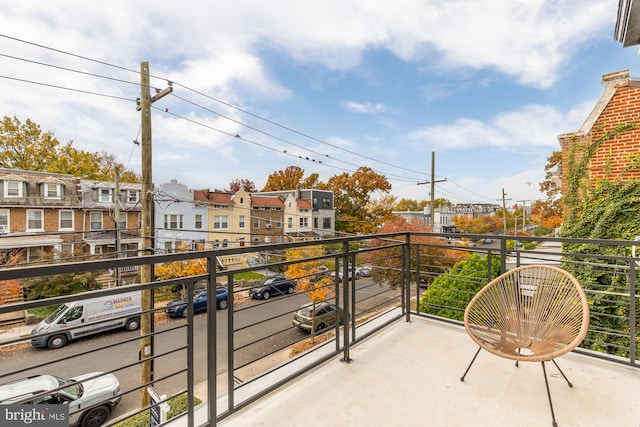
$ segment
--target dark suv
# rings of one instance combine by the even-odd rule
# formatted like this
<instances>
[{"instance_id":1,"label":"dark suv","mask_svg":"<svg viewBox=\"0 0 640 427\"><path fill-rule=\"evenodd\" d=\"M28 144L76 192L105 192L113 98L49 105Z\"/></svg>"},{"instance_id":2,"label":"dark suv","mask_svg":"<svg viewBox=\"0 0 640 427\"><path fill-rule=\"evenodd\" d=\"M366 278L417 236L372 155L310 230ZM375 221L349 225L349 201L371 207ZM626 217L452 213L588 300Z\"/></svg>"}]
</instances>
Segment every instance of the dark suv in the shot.
<instances>
[{"instance_id":1,"label":"dark suv","mask_svg":"<svg viewBox=\"0 0 640 427\"><path fill-rule=\"evenodd\" d=\"M257 299L267 299L274 295L292 294L295 289L295 284L292 280L288 279L283 276L274 276L265 279L257 286L249 290L250 297Z\"/></svg>"}]
</instances>

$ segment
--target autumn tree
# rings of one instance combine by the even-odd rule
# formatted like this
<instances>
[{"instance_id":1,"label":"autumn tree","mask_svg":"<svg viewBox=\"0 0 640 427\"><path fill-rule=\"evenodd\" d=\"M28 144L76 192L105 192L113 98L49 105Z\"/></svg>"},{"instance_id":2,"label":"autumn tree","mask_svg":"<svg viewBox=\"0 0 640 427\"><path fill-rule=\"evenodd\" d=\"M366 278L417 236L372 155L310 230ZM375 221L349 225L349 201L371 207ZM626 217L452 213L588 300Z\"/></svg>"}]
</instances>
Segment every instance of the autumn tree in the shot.
<instances>
[{"instance_id":1,"label":"autumn tree","mask_svg":"<svg viewBox=\"0 0 640 427\"><path fill-rule=\"evenodd\" d=\"M310 260L289 265L284 275L289 279L297 281L297 288L308 296L312 303L312 312L314 318L316 311L316 304L329 298L334 295L333 282L331 278L324 276L320 268L321 264L320 260ZM323 247L319 245L306 247L287 249L285 256L287 261L292 261L317 257L323 255ZM311 328L312 342L315 332L315 328Z\"/></svg>"},{"instance_id":2,"label":"autumn tree","mask_svg":"<svg viewBox=\"0 0 640 427\"><path fill-rule=\"evenodd\" d=\"M387 208L369 210L373 195L377 193L387 194L392 188L386 177L375 172L370 167L361 167L352 174L345 173L331 177L326 184L321 184L319 188L334 191L334 205L336 212L336 230L352 233L359 233L368 234L375 233L387 217L391 210Z\"/></svg>"},{"instance_id":3,"label":"autumn tree","mask_svg":"<svg viewBox=\"0 0 640 427\"><path fill-rule=\"evenodd\" d=\"M411 243L417 247L411 249L410 270L415 271L420 270L421 276L429 282L433 276L452 265L452 259L459 258L459 254L449 249L441 247L442 241L433 236L419 235L419 233L431 232L431 226L426 222L416 218L408 220L401 217L394 217L392 221L386 221L377 234L411 232ZM404 279L397 273L403 269L402 260L402 248L398 247L380 249L369 252L366 261L374 265L374 277L375 281L386 280L391 287L399 286ZM372 248L389 245L389 241L374 239L371 244ZM416 263L416 256L418 250L420 254L420 267Z\"/></svg>"},{"instance_id":4,"label":"autumn tree","mask_svg":"<svg viewBox=\"0 0 640 427\"><path fill-rule=\"evenodd\" d=\"M233 179L230 183L228 193L236 193L241 190L243 190L248 193L257 192L257 189L254 182L250 180L246 179Z\"/></svg>"},{"instance_id":5,"label":"autumn tree","mask_svg":"<svg viewBox=\"0 0 640 427\"><path fill-rule=\"evenodd\" d=\"M187 259L189 260L174 261L155 265L154 271L157 278L164 280L183 277L189 277L208 273L207 272L206 259ZM177 251L182 252L191 250L190 245L183 243L178 247ZM184 292L184 284L182 289ZM197 248L202 250L202 247Z\"/></svg>"},{"instance_id":6,"label":"autumn tree","mask_svg":"<svg viewBox=\"0 0 640 427\"><path fill-rule=\"evenodd\" d=\"M104 152L88 152L74 147L72 140L63 145L56 139L53 132L43 132L40 126L28 119L23 124L18 118L5 116L0 123L0 167L4 168L67 174L86 179L105 181L113 181L115 176L115 166L120 168L122 182L140 182L140 177L116 161L114 155Z\"/></svg>"},{"instance_id":7,"label":"autumn tree","mask_svg":"<svg viewBox=\"0 0 640 427\"><path fill-rule=\"evenodd\" d=\"M464 233L477 234L483 234L489 232L491 229L491 223L488 217L471 217L464 215L454 215L451 219L452 223L457 227Z\"/></svg>"},{"instance_id":8,"label":"autumn tree","mask_svg":"<svg viewBox=\"0 0 640 427\"><path fill-rule=\"evenodd\" d=\"M559 184L562 173L562 151L554 151L547 159L547 163L545 166L545 180L539 183L540 191L548 195L546 200L536 201L532 206L532 220L544 227L550 228L554 228L558 226L562 223L562 199L561 188Z\"/></svg>"},{"instance_id":9,"label":"autumn tree","mask_svg":"<svg viewBox=\"0 0 640 427\"><path fill-rule=\"evenodd\" d=\"M319 183L319 175L315 172L304 179L304 170L297 166L290 166L283 170L277 171L268 176L267 182L262 190L263 191L272 191L291 190L295 189L299 186L302 188L315 188Z\"/></svg>"}]
</instances>

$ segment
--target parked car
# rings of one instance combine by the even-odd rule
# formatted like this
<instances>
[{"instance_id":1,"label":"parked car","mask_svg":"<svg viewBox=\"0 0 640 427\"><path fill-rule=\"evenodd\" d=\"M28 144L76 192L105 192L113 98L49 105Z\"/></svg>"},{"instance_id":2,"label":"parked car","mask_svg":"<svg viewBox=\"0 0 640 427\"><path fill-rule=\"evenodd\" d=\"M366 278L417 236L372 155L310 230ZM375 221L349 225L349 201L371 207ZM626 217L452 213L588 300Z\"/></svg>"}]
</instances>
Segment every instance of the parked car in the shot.
<instances>
[{"instance_id":1,"label":"parked car","mask_svg":"<svg viewBox=\"0 0 640 427\"><path fill-rule=\"evenodd\" d=\"M362 266L357 269L357 270L360 276L363 277L370 277L372 273L372 268L369 266Z\"/></svg>"},{"instance_id":2,"label":"parked car","mask_svg":"<svg viewBox=\"0 0 640 427\"><path fill-rule=\"evenodd\" d=\"M348 279L351 279L353 274L356 280L360 278L360 272L356 269L355 269L351 266L349 266L348 271ZM341 266L338 270L338 276L339 280L342 280L343 276L343 271ZM336 274L335 270L331 272L331 278L335 280L336 276Z\"/></svg>"},{"instance_id":3,"label":"parked car","mask_svg":"<svg viewBox=\"0 0 640 427\"><path fill-rule=\"evenodd\" d=\"M321 265L314 269L314 275L312 278L313 280L318 281L326 277L330 277L330 273L329 268L323 265Z\"/></svg>"},{"instance_id":4,"label":"parked car","mask_svg":"<svg viewBox=\"0 0 640 427\"><path fill-rule=\"evenodd\" d=\"M293 324L299 328L308 332L317 332L329 327L334 326L338 320L342 325L343 310L335 305L336 304L324 301L322 302L317 302L315 306L315 316L313 312L313 303L308 303L301 306L299 310L294 313L293 320Z\"/></svg>"},{"instance_id":5,"label":"parked car","mask_svg":"<svg viewBox=\"0 0 640 427\"><path fill-rule=\"evenodd\" d=\"M188 303L186 299L176 299L166 303L165 312L171 317L188 317ZM208 299L207 290L196 292L193 298L194 314L199 312L206 311L207 307L207 301ZM224 309L228 307L228 289L225 287L216 287L216 308Z\"/></svg>"},{"instance_id":6,"label":"parked car","mask_svg":"<svg viewBox=\"0 0 640 427\"><path fill-rule=\"evenodd\" d=\"M295 283L291 280L283 276L273 276L265 279L257 286L249 290L250 297L257 299L267 299L275 295L292 294L295 290Z\"/></svg>"},{"instance_id":7,"label":"parked car","mask_svg":"<svg viewBox=\"0 0 640 427\"><path fill-rule=\"evenodd\" d=\"M112 374L105 374L101 372L94 372L68 379L50 375L36 375L0 385L0 405L27 404L56 405L64 404L68 405L69 415L68 426L97 427L102 425L109 417L121 399L119 380ZM61 387L65 387L59 390L54 390ZM47 393L50 389L52 393Z\"/></svg>"}]
</instances>

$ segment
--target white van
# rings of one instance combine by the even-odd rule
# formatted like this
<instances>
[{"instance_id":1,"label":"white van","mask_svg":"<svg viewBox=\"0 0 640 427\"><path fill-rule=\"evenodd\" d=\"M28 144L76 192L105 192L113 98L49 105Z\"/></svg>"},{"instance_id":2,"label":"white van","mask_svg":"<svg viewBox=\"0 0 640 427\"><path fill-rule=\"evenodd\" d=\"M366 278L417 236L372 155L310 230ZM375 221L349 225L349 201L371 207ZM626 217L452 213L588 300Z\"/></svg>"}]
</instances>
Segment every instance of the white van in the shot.
<instances>
[{"instance_id":1,"label":"white van","mask_svg":"<svg viewBox=\"0 0 640 427\"><path fill-rule=\"evenodd\" d=\"M140 326L141 300L141 293L138 291L62 304L45 319L38 324L31 332L31 344L35 347L47 347L52 350L65 346L70 340L109 330L123 327L130 331L137 330Z\"/></svg>"}]
</instances>

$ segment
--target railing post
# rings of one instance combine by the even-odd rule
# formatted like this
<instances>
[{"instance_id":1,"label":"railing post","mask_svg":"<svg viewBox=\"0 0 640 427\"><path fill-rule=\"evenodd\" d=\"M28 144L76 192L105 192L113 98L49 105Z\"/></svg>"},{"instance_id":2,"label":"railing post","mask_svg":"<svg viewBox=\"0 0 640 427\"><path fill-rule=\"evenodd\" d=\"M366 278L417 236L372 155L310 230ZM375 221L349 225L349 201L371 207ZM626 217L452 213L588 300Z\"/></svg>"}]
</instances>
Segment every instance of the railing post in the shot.
<instances>
[{"instance_id":1,"label":"railing post","mask_svg":"<svg viewBox=\"0 0 640 427\"><path fill-rule=\"evenodd\" d=\"M228 411L232 411L235 405L234 398L234 372L235 370L233 353L234 353L234 312L234 294L233 289L234 285L232 272L227 275L227 293L228 297L227 312L227 383Z\"/></svg>"},{"instance_id":2,"label":"railing post","mask_svg":"<svg viewBox=\"0 0 640 427\"><path fill-rule=\"evenodd\" d=\"M631 258L629 264L630 286L629 293L630 297L629 312L630 328L629 332L630 344L630 363L632 366L636 366L636 349L635 351L636 343L636 263L635 258Z\"/></svg>"},{"instance_id":3,"label":"railing post","mask_svg":"<svg viewBox=\"0 0 640 427\"><path fill-rule=\"evenodd\" d=\"M405 244L403 247L403 251L404 263L403 268L404 270L402 288L401 293L402 307L403 313L407 314L406 315L406 322L410 322L410 297L411 270L410 266L411 254L411 240L410 235L411 234L407 233L405 239Z\"/></svg>"},{"instance_id":4,"label":"railing post","mask_svg":"<svg viewBox=\"0 0 640 427\"><path fill-rule=\"evenodd\" d=\"M421 278L420 274L421 256L421 246L417 243L415 244L416 250L416 268L415 272L416 282L416 307L415 312L417 313L419 312L420 296L420 286Z\"/></svg>"},{"instance_id":5,"label":"railing post","mask_svg":"<svg viewBox=\"0 0 640 427\"><path fill-rule=\"evenodd\" d=\"M188 416L187 419L188 427L194 427L194 409L195 399L194 394L195 386L194 381L195 359L195 348L193 316L194 308L193 298L194 290L194 282L190 280L187 283L187 293L186 297L188 314L189 314L187 321L187 405Z\"/></svg>"},{"instance_id":6,"label":"railing post","mask_svg":"<svg viewBox=\"0 0 640 427\"><path fill-rule=\"evenodd\" d=\"M208 284L207 317L207 366L208 394L207 399L208 417L209 425L215 426L217 422L217 361L216 357L217 353L217 341L216 337L217 325L215 290L217 282L217 257L214 255L208 255L207 270L209 279ZM194 314L190 311L190 317Z\"/></svg>"},{"instance_id":7,"label":"railing post","mask_svg":"<svg viewBox=\"0 0 640 427\"><path fill-rule=\"evenodd\" d=\"M349 296L348 269L348 260L349 262L348 253L349 248L348 245L348 241L343 242L343 243L343 252L342 256L343 264L342 269L343 275L342 279L343 289L343 294L344 306L343 310L345 318L345 324L343 336L344 336L344 349L342 362L351 362L349 351L350 351L349 322L350 320L355 330L355 320L350 312L349 308L351 301Z\"/></svg>"}]
</instances>

